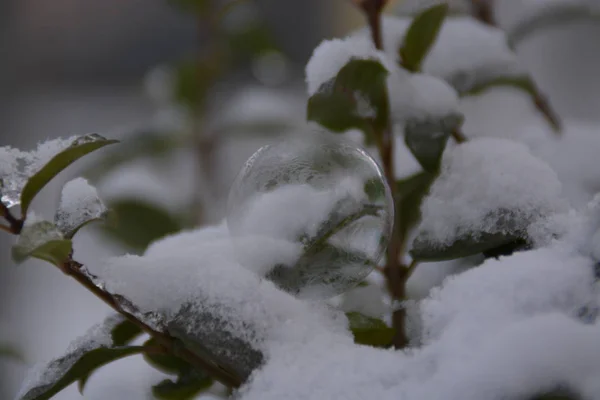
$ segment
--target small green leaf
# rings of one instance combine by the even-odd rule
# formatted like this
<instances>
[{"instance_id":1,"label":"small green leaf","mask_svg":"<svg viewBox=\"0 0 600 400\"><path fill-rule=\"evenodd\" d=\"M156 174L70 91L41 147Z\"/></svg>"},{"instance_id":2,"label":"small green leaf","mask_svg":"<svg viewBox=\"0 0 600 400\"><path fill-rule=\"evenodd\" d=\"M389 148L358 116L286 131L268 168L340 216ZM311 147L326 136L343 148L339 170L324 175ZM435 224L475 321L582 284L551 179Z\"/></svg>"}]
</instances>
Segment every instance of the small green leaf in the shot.
<instances>
[{"instance_id":1,"label":"small green leaf","mask_svg":"<svg viewBox=\"0 0 600 400\"><path fill-rule=\"evenodd\" d=\"M146 362L157 370L167 374L180 374L193 368L188 362L174 355L168 354L145 353L143 356ZM157 347L156 339L151 338L143 345L146 347Z\"/></svg>"},{"instance_id":2,"label":"small green leaf","mask_svg":"<svg viewBox=\"0 0 600 400\"><path fill-rule=\"evenodd\" d=\"M213 58L209 58L201 62L194 60L182 62L177 68L175 78L174 96L177 101L186 106L192 110L196 110L203 105L209 90L222 72L221 59L214 55Z\"/></svg>"},{"instance_id":3,"label":"small green leaf","mask_svg":"<svg viewBox=\"0 0 600 400\"><path fill-rule=\"evenodd\" d=\"M18 238L17 242L12 249L12 256L14 261L19 264L30 258L37 258L51 263L55 265L61 265L68 259L72 251L72 245L71 240L65 239L62 234L54 224L48 221L40 221L29 225L25 225L22 230Z\"/></svg>"},{"instance_id":4,"label":"small green leaf","mask_svg":"<svg viewBox=\"0 0 600 400\"><path fill-rule=\"evenodd\" d=\"M349 323L349 327L354 336L355 343L377 347L381 347L385 348L391 346L395 331L393 328L387 326L382 320L366 316L357 312L349 312L346 313Z\"/></svg>"},{"instance_id":5,"label":"small green leaf","mask_svg":"<svg viewBox=\"0 0 600 400\"><path fill-rule=\"evenodd\" d=\"M399 50L402 67L412 72L416 72L420 71L421 65L437 37L448 11L448 4L444 3L426 9L418 14L413 20L404 38L402 46Z\"/></svg>"},{"instance_id":6,"label":"small green leaf","mask_svg":"<svg viewBox=\"0 0 600 400\"><path fill-rule=\"evenodd\" d=\"M507 35L510 46L514 48L521 42L535 33L549 29L564 26L579 21L588 21L599 22L600 16L592 8L584 2L554 2L546 7L539 7L539 11L535 14L523 19L509 30Z\"/></svg>"},{"instance_id":7,"label":"small green leaf","mask_svg":"<svg viewBox=\"0 0 600 400\"><path fill-rule=\"evenodd\" d=\"M436 119L432 118L424 120L409 120L405 125L405 143L415 157L424 169L429 172L434 173L439 169L442 155L448 139L454 130L459 128L463 121L463 116L459 114L451 114L444 117Z\"/></svg>"},{"instance_id":8,"label":"small green leaf","mask_svg":"<svg viewBox=\"0 0 600 400\"><path fill-rule=\"evenodd\" d=\"M108 212L105 206L99 197L96 189L92 186L83 178L77 178L70 181L63 187L59 206L55 214L54 222L60 231L64 234L65 238L70 239L83 227L92 222L104 220Z\"/></svg>"},{"instance_id":9,"label":"small green leaf","mask_svg":"<svg viewBox=\"0 0 600 400\"><path fill-rule=\"evenodd\" d=\"M22 354L12 346L7 344L4 344L0 343L0 359L7 358L5 359L10 359L22 362L24 361L24 358Z\"/></svg>"},{"instance_id":10,"label":"small green leaf","mask_svg":"<svg viewBox=\"0 0 600 400\"><path fill-rule=\"evenodd\" d=\"M455 238L447 243L440 243L426 231L419 232L413 242L412 247L409 252L413 259L420 261L442 261L465 257L498 249L506 245L514 244L520 247L526 247L529 242L526 230L529 223L517 213L506 210L498 210L485 217L494 222L494 229L487 231L470 231L458 230Z\"/></svg>"},{"instance_id":11,"label":"small green leaf","mask_svg":"<svg viewBox=\"0 0 600 400\"><path fill-rule=\"evenodd\" d=\"M107 224L102 227L102 231L112 238L117 240L135 250L142 251L152 242L167 235L178 232L183 228L181 224L175 217L165 210L141 200L131 199L121 199L109 204L110 209L115 221L114 226Z\"/></svg>"},{"instance_id":12,"label":"small green leaf","mask_svg":"<svg viewBox=\"0 0 600 400\"><path fill-rule=\"evenodd\" d=\"M208 376L197 370L188 370L186 373L179 376L176 381L174 381L167 379L152 387L152 392L155 397L160 400L190 400L196 397L201 392L209 388L213 384L213 380Z\"/></svg>"},{"instance_id":13,"label":"small green leaf","mask_svg":"<svg viewBox=\"0 0 600 400\"><path fill-rule=\"evenodd\" d=\"M396 195L397 193L396 215L399 217L394 229L400 229L400 237L407 238L409 231L419 222L421 215L420 210L422 201L428 192L437 175L424 171L398 181Z\"/></svg>"},{"instance_id":14,"label":"small green leaf","mask_svg":"<svg viewBox=\"0 0 600 400\"><path fill-rule=\"evenodd\" d=\"M131 355L140 354L143 350L143 346L133 346L129 347L122 347L112 348L102 347L89 350L77 350L51 362L49 364L39 380L40 384L35 384L27 389L17 400L45 400L49 399L62 390L73 383L83 378L87 378L92 372L109 363Z\"/></svg>"},{"instance_id":15,"label":"small green leaf","mask_svg":"<svg viewBox=\"0 0 600 400\"><path fill-rule=\"evenodd\" d=\"M321 85L320 90L309 98L307 110L307 120L316 122L334 132L342 132L352 129L359 129L366 133L367 140L372 140L373 131L378 132L385 128L388 122L389 112L389 106L386 82L388 72L382 64L374 60L352 59L338 73L336 77Z\"/></svg>"},{"instance_id":16,"label":"small green leaf","mask_svg":"<svg viewBox=\"0 0 600 400\"><path fill-rule=\"evenodd\" d=\"M144 332L137 325L126 319L124 319L119 323L112 329L111 334L113 342L113 345L117 347L126 345L132 342L136 338Z\"/></svg>"},{"instance_id":17,"label":"small green leaf","mask_svg":"<svg viewBox=\"0 0 600 400\"><path fill-rule=\"evenodd\" d=\"M492 88L506 86L518 88L530 94L534 95L536 89L535 85L529 76L500 76L489 80L478 83L467 91L461 93L461 96L467 96L478 95Z\"/></svg>"},{"instance_id":18,"label":"small green leaf","mask_svg":"<svg viewBox=\"0 0 600 400\"><path fill-rule=\"evenodd\" d=\"M43 187L62 171L80 158L109 144L117 143L119 141L113 140L109 140L97 134L90 134L78 138L67 148L56 155L36 173L28 179L21 193L21 208L22 216L26 216L30 203Z\"/></svg>"}]
</instances>

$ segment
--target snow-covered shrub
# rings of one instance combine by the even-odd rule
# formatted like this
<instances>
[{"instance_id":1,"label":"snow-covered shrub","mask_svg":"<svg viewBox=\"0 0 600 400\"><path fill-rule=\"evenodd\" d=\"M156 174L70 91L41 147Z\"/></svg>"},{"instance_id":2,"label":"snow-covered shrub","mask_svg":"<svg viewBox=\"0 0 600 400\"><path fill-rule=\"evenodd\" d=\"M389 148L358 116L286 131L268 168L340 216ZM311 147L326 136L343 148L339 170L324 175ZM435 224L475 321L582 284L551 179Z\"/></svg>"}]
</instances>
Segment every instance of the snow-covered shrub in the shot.
<instances>
[{"instance_id":1,"label":"snow-covered shrub","mask_svg":"<svg viewBox=\"0 0 600 400\"><path fill-rule=\"evenodd\" d=\"M204 127L213 134L198 134L199 118L212 112L206 95L222 70L218 63L184 64L174 73L158 69L149 78L149 90L162 107L151 133L136 137L90 167L90 178L112 176L107 192L122 195L105 201L85 178L67 182L52 222L34 214L28 207L43 187L74 161L115 141L96 135L42 143L32 152L0 147L1 229L17 236L12 255L17 263L33 257L52 263L114 309L116 313L74 342L63 356L33 368L17 400L46 400L76 381L81 391L95 369L127 356L138 355L168 376L151 389L158 399L192 399L218 382L232 389L231 397L247 400L371 399L600 399L600 336L598 279L600 256L600 176L594 168L600 132L562 122L513 51L515 44L540 29L576 18L595 18L592 1L522 1L522 20L512 22L506 32L495 25L489 1L406 1L399 5L398 16L381 16L386 0L353 0L366 16L367 26L342 38L322 41L306 65L306 115L310 128L298 122L282 100L265 89L243 92L223 117L209 118ZM175 191L167 204L137 203L127 198L133 175L149 193L159 185L151 174L139 175L153 163L127 168L132 157L153 157L201 164L204 184L212 180L206 163L220 137L251 131L290 133L278 142L261 148L245 164L230 190L227 220L211 218L210 211L225 209L223 196L210 199L192 191ZM490 129L478 113L482 95L507 88L522 90L537 118L512 133ZM104 220L113 210L121 226L106 229L139 254L80 264L72 239L86 223ZM277 60L271 45L250 49L240 47L259 24L253 18L224 22L229 37L224 53L236 56L244 52ZM176 1L202 17L210 8L205 1ZM198 160L184 158L188 146L201 153ZM203 215L180 213L190 202Z\"/></svg>"}]
</instances>

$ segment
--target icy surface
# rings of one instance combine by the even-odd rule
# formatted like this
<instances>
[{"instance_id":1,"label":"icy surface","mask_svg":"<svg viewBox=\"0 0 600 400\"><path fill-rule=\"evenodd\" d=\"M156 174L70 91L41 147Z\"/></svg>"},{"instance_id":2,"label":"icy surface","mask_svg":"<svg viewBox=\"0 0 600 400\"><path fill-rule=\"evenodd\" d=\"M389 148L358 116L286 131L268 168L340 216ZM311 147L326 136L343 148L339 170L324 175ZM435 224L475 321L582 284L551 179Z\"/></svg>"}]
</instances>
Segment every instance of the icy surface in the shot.
<instances>
[{"instance_id":1,"label":"icy surface","mask_svg":"<svg viewBox=\"0 0 600 400\"><path fill-rule=\"evenodd\" d=\"M54 223L42 219L33 214L28 214L28 216L21 232L17 240L16 247L26 254L34 250L40 246L50 241L63 239L64 237L62 233Z\"/></svg>"},{"instance_id":2,"label":"icy surface","mask_svg":"<svg viewBox=\"0 0 600 400\"><path fill-rule=\"evenodd\" d=\"M565 210L567 205L561 196L561 184L555 172L544 162L531 155L526 146L513 141L501 139L482 138L472 140L466 143L447 150L443 158L441 175L433 184L430 193L422 204L422 221L418 231L426 232L431 240L442 245L448 245L459 236L481 232L495 233L497 229L496 223L499 213L506 212L515 214L514 230L525 230L527 225L539 218Z\"/></svg>"},{"instance_id":3,"label":"icy surface","mask_svg":"<svg viewBox=\"0 0 600 400\"><path fill-rule=\"evenodd\" d=\"M308 94L312 96L320 89L321 85L335 77L342 67L353 59L377 60L388 70L387 87L390 103L391 116L395 120L402 120L411 103L414 94L409 82L409 76L408 72L398 67L393 58L388 57L385 53L376 49L372 43L371 38L366 35L353 35L343 39L325 40L315 49L306 67L306 79Z\"/></svg>"},{"instance_id":4,"label":"icy surface","mask_svg":"<svg viewBox=\"0 0 600 400\"><path fill-rule=\"evenodd\" d=\"M19 399L35 388L42 388L48 385L54 384L63 375L87 352L102 347L107 348L112 346L112 339L111 332L114 327L124 320L121 316L116 315L107 318L104 322L96 325L91 328L82 336L74 340L65 351L64 355L47 363L41 363L33 367L29 372L16 398Z\"/></svg>"},{"instance_id":5,"label":"icy surface","mask_svg":"<svg viewBox=\"0 0 600 400\"><path fill-rule=\"evenodd\" d=\"M29 178L37 172L54 156L71 145L78 138L74 136L66 139L61 138L40 142L35 149L29 152L25 152L8 146L0 147L0 189L1 201L9 208L19 204L21 191Z\"/></svg>"},{"instance_id":6,"label":"icy surface","mask_svg":"<svg viewBox=\"0 0 600 400\"><path fill-rule=\"evenodd\" d=\"M77 178L68 182L63 188L59 205L55 218L55 223L64 234L72 232L85 223L91 220L103 218L107 212L107 208L100 199L96 190L85 178Z\"/></svg>"}]
</instances>

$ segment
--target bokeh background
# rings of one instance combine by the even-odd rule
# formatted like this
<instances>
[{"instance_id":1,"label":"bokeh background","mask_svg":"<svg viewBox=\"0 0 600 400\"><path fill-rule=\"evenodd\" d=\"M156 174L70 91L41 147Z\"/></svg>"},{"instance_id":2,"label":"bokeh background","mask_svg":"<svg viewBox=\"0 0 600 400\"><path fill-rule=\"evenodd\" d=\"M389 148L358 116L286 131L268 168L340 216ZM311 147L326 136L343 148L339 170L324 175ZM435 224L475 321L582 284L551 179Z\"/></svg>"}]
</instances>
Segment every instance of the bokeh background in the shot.
<instances>
[{"instance_id":1,"label":"bokeh background","mask_svg":"<svg viewBox=\"0 0 600 400\"><path fill-rule=\"evenodd\" d=\"M47 138L95 132L108 137L126 138L130 133L155 123L170 125L174 116L160 111L165 77L156 66L172 64L208 45L209 41L194 18L170 6L166 0L0 0L0 144L26 149ZM222 126L234 121L244 123L255 117L281 120L287 133L297 131L304 117L303 67L315 46L321 41L360 26L360 16L347 0L257 0L248 13L260 15L260 23L269 30L282 56L274 60L245 60L215 89L209 105L207 125ZM0 359L0 399L12 399L29 365L57 356L78 336L109 313L108 308L49 265L34 260L16 267L10 260L9 251L13 238L0 235L0 343L10 343L24 355L27 364ZM203 149L209 160L199 175L196 163L184 152L155 164L151 161L132 163L99 183L100 193L108 198L124 195L143 198L175 212L201 191L199 217L204 223L217 222L224 216L224 202L230 182L243 162L261 144L272 139L274 133L242 135L237 132ZM600 40L600 25L589 22L578 22L539 34L519 46L518 53L561 116L594 125L600 123ZM132 358L100 371L90 381L83 397L72 387L58 395L56 399L151 399L148 389L157 379L157 373L141 362ZM76 238L77 259L89 262L133 250L89 228ZM519 123L520 103L508 97L488 99L489 109L480 125L494 124L495 129L511 129ZM81 172L73 167L47 188L33 206L41 215L51 215L62 183ZM518 0L497 0L496 15L501 26L519 14Z\"/></svg>"}]
</instances>

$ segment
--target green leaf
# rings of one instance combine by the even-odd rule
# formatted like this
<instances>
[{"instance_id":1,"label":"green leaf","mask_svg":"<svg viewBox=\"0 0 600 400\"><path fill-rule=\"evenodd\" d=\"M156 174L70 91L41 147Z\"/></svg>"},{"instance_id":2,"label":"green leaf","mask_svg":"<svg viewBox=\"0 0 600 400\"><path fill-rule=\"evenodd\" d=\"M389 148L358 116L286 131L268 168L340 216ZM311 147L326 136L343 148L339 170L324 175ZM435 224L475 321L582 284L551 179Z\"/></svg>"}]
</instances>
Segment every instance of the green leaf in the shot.
<instances>
[{"instance_id":1,"label":"green leaf","mask_svg":"<svg viewBox=\"0 0 600 400\"><path fill-rule=\"evenodd\" d=\"M17 242L12 249L12 257L15 262L19 264L30 258L37 258L51 263L55 265L61 265L68 259L72 251L72 242L68 239L64 239L63 235L54 224L48 221L40 221L29 225L25 225L22 230L18 238Z\"/></svg>"},{"instance_id":2,"label":"green leaf","mask_svg":"<svg viewBox=\"0 0 600 400\"><path fill-rule=\"evenodd\" d=\"M54 221L59 230L63 233L65 238L70 239L83 227L92 222L104 220L108 212L105 206L97 194L96 189L91 186L83 178L77 178L69 182L63 187L60 204L55 214Z\"/></svg>"},{"instance_id":3,"label":"green leaf","mask_svg":"<svg viewBox=\"0 0 600 400\"><path fill-rule=\"evenodd\" d=\"M397 182L396 198L397 196L396 213L398 220L394 228L400 230L400 237L408 237L409 231L419 222L421 215L420 209L422 203L437 175L424 171L398 181Z\"/></svg>"},{"instance_id":4,"label":"green leaf","mask_svg":"<svg viewBox=\"0 0 600 400\"><path fill-rule=\"evenodd\" d=\"M119 323L112 329L111 334L114 346L118 347L127 345L144 332L136 324L126 319L124 319Z\"/></svg>"},{"instance_id":5,"label":"green leaf","mask_svg":"<svg viewBox=\"0 0 600 400\"><path fill-rule=\"evenodd\" d=\"M167 374L180 374L193 368L188 362L174 355L168 354L145 353L143 357L148 364L160 371ZM154 347L158 345L155 339L151 338L143 345L147 347Z\"/></svg>"},{"instance_id":6,"label":"green leaf","mask_svg":"<svg viewBox=\"0 0 600 400\"><path fill-rule=\"evenodd\" d=\"M109 144L117 143L119 141L113 140L109 140L97 134L90 134L78 138L67 148L56 155L36 173L28 179L21 193L21 208L22 216L26 216L31 202L43 187L62 171L80 158Z\"/></svg>"},{"instance_id":7,"label":"green leaf","mask_svg":"<svg viewBox=\"0 0 600 400\"><path fill-rule=\"evenodd\" d=\"M579 21L589 21L596 22L600 21L600 16L588 5L583 2L555 2L547 7L539 7L539 11L535 14L527 18L523 19L509 30L507 35L509 44L513 48L536 32L540 32L549 29L556 28Z\"/></svg>"},{"instance_id":8,"label":"green leaf","mask_svg":"<svg viewBox=\"0 0 600 400\"><path fill-rule=\"evenodd\" d=\"M467 96L478 95L492 88L505 86L518 88L532 95L535 95L536 87L535 85L529 76L501 76L486 81L480 82L473 86L467 91L461 93L461 96Z\"/></svg>"},{"instance_id":9,"label":"green leaf","mask_svg":"<svg viewBox=\"0 0 600 400\"><path fill-rule=\"evenodd\" d=\"M197 370L190 370L187 372L179 376L176 381L174 381L167 379L152 387L152 392L155 397L160 400L190 400L196 397L201 392L209 388L213 384L213 380L208 376Z\"/></svg>"},{"instance_id":10,"label":"green leaf","mask_svg":"<svg viewBox=\"0 0 600 400\"><path fill-rule=\"evenodd\" d=\"M120 347L112 348L102 347L89 350L83 350L79 349L49 363L39 380L39 384L35 383L30 387L20 396L18 400L46 400L51 398L56 394L73 383L83 378L86 379L92 372L109 363L134 354L140 354L143 350L143 346L133 346L129 347Z\"/></svg>"},{"instance_id":11,"label":"green leaf","mask_svg":"<svg viewBox=\"0 0 600 400\"><path fill-rule=\"evenodd\" d=\"M0 359L10 359L22 362L24 361L24 358L22 354L12 346L7 344L4 344L0 343Z\"/></svg>"},{"instance_id":12,"label":"green leaf","mask_svg":"<svg viewBox=\"0 0 600 400\"><path fill-rule=\"evenodd\" d=\"M204 104L208 92L222 72L223 68L221 58L216 55L201 62L194 60L182 62L177 68L175 77L174 94L177 101L192 110L195 111Z\"/></svg>"},{"instance_id":13,"label":"green leaf","mask_svg":"<svg viewBox=\"0 0 600 400\"><path fill-rule=\"evenodd\" d=\"M316 122L334 132L342 132L352 129L359 129L366 133L367 140L372 140L374 132L380 132L387 126L389 115L389 106L386 82L388 72L379 61L371 60L352 59L338 73L336 77L321 85L320 90L308 99L307 120Z\"/></svg>"},{"instance_id":14,"label":"green leaf","mask_svg":"<svg viewBox=\"0 0 600 400\"><path fill-rule=\"evenodd\" d=\"M418 14L413 20L404 38L402 46L399 50L402 67L410 71L415 72L420 71L421 65L437 37L448 11L448 5L444 3L429 8Z\"/></svg>"},{"instance_id":15,"label":"green leaf","mask_svg":"<svg viewBox=\"0 0 600 400\"><path fill-rule=\"evenodd\" d=\"M494 250L501 249L505 246L514 244L519 247L526 247L529 242L526 229L531 221L527 221L516 212L508 210L498 210L489 214L486 218L494 222L494 228L488 231L470 231L458 230L455 238L447 243L440 243L426 231L419 232L413 242L412 247L409 252L413 259L420 261L442 261L465 257Z\"/></svg>"},{"instance_id":16,"label":"green leaf","mask_svg":"<svg viewBox=\"0 0 600 400\"><path fill-rule=\"evenodd\" d=\"M377 260L370 260L364 253L332 245L329 241L339 233L364 217L375 217L382 211L382 207L370 204L352 204L352 200L344 199L338 203L328 217L319 227L315 236L310 238L303 234L300 239L304 246L303 253L293 266L277 265L267 274L267 278L283 290L296 295L306 288L316 285L323 286L340 293L359 284L374 267ZM353 274L347 274L347 270L354 270Z\"/></svg>"},{"instance_id":17,"label":"green leaf","mask_svg":"<svg viewBox=\"0 0 600 400\"><path fill-rule=\"evenodd\" d=\"M436 119L432 118L424 120L409 120L405 125L405 143L417 160L426 171L433 173L439 170L442 155L448 139L454 130L458 129L461 125L464 119L462 115L458 114L451 114L444 117Z\"/></svg>"},{"instance_id":18,"label":"green leaf","mask_svg":"<svg viewBox=\"0 0 600 400\"><path fill-rule=\"evenodd\" d=\"M121 199L109 204L115 222L112 227L110 223L102 226L102 231L112 238L115 239L133 249L139 251L143 251L152 242L167 235L180 231L183 227L176 217L172 215L167 211L151 204L146 203L142 200L130 199Z\"/></svg>"},{"instance_id":19,"label":"green leaf","mask_svg":"<svg viewBox=\"0 0 600 400\"><path fill-rule=\"evenodd\" d=\"M386 348L391 346L395 331L393 328L387 326L382 320L366 316L357 312L348 312L346 315L349 321L349 327L353 334L355 343L369 346Z\"/></svg>"}]
</instances>

